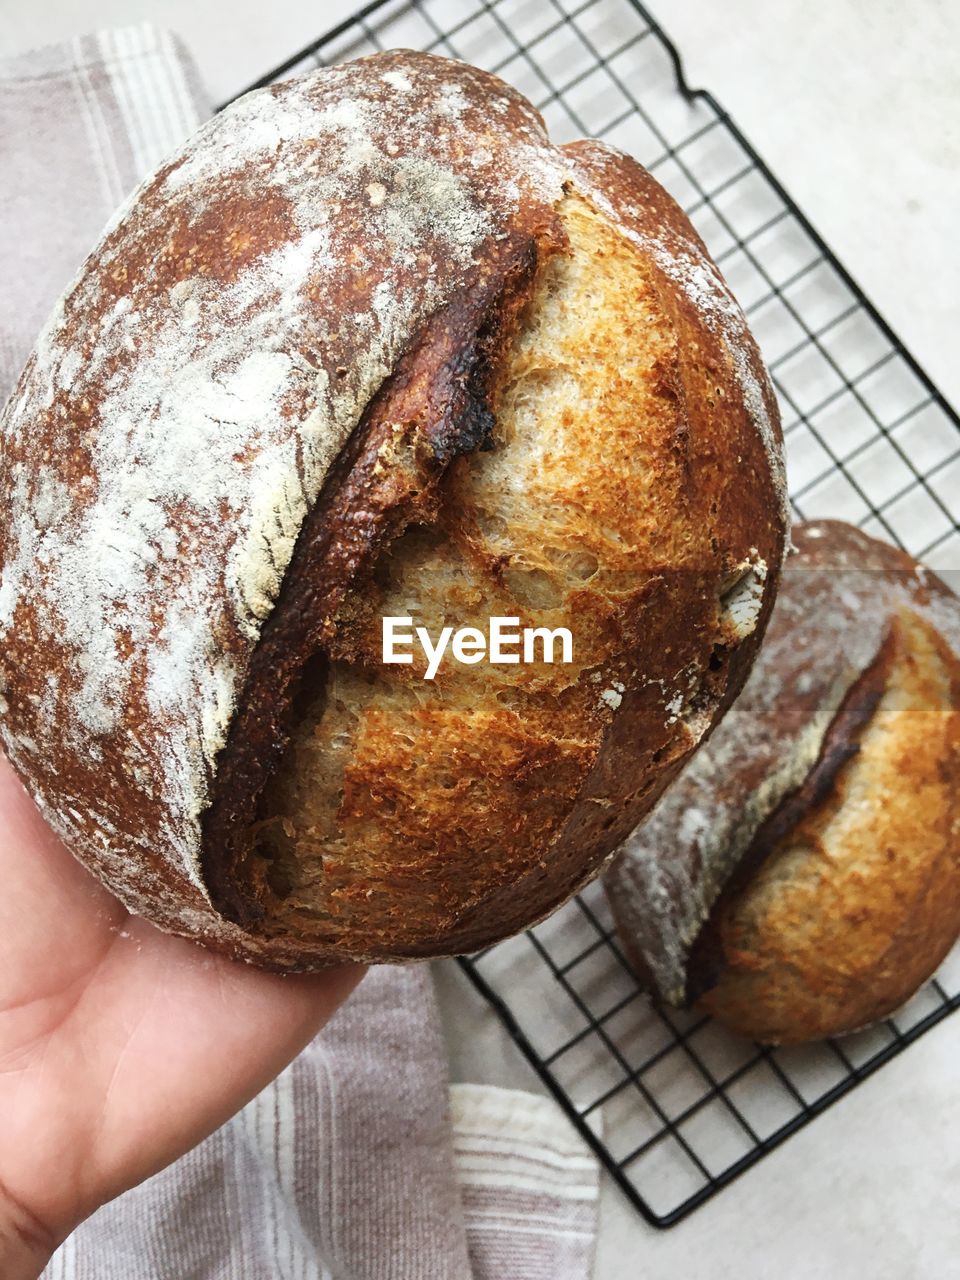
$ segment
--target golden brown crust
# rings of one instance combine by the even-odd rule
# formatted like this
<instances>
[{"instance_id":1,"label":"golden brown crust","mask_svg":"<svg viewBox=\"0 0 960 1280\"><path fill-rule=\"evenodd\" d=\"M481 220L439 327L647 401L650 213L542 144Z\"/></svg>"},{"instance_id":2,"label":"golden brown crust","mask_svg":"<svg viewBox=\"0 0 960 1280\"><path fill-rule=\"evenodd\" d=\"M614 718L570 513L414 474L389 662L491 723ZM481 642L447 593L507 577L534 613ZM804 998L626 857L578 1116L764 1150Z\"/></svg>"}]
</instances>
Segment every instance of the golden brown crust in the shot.
<instances>
[{"instance_id":1,"label":"golden brown crust","mask_svg":"<svg viewBox=\"0 0 960 1280\"><path fill-rule=\"evenodd\" d=\"M340 959L432 954L482 945L546 912L584 880L656 796L742 684L770 609L784 541L782 471L775 403L743 318L682 214L637 165L594 145L552 148L532 107L495 78L461 64L401 51L346 65L242 100L149 181L86 264L42 340L1 423L0 490L15 516L0 536L0 729L10 757L67 842L131 907L162 925L267 965L304 968ZM384 707L371 706L341 802L344 822L381 824L372 844L345 845L305 913L278 898L255 847L265 789L310 701L337 662L365 663L362 600L409 525L431 522L509 589L509 555L472 520L480 497L472 462L496 437L497 397L524 303L567 248L556 210L574 194L592 208L607 253L635 265L669 354L636 383L652 414L639 423L609 414L610 467L580 474L577 450L560 451L557 487L530 493L535 508L575 511L626 548L592 611L604 649L597 673L616 682L604 704L575 677L545 729L530 703L477 706L477 718L433 725L455 760L454 781L490 773L489 798L472 815L500 836L501 856L478 861L476 841L453 856L457 814L436 793L439 762L429 757L414 792L401 785L412 766ZM615 320L640 359L648 347L624 287ZM411 827L371 811L404 795ZM610 366L600 400L630 391ZM645 450L642 484L630 451ZM404 836L390 855L384 831Z\"/></svg>"},{"instance_id":2,"label":"golden brown crust","mask_svg":"<svg viewBox=\"0 0 960 1280\"><path fill-rule=\"evenodd\" d=\"M795 529L799 552L787 569L764 649L741 699L723 728L646 825L668 859L684 854L678 805L696 803L696 789L712 788L724 811L756 814L746 842L727 826L727 849L717 849L718 876L702 861L696 876L711 887L705 913L686 928L686 996L735 1030L762 1041L795 1042L850 1032L893 1011L933 972L960 932L960 604L939 581L901 553L833 521ZM655 988L656 951L627 929L625 892L636 894L637 883L622 866L607 887L628 953ZM785 753L800 740L788 726L799 708L814 733L815 749L797 776L783 768ZM723 747L751 722L754 744L780 742L781 750L733 761ZM838 686L845 690L838 705L831 694ZM677 849L669 849L671 820Z\"/></svg>"}]
</instances>

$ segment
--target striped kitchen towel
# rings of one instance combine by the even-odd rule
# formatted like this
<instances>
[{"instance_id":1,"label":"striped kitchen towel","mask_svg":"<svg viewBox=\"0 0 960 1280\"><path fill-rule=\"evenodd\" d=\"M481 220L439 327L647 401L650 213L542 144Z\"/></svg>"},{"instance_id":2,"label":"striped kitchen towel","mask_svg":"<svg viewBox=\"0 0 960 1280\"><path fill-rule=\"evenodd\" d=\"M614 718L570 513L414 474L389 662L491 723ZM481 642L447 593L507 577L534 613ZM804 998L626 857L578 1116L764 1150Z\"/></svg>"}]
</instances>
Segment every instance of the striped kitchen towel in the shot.
<instances>
[{"instance_id":1,"label":"striped kitchen towel","mask_svg":"<svg viewBox=\"0 0 960 1280\"><path fill-rule=\"evenodd\" d=\"M374 968L314 1042L244 1110L178 1162L98 1211L65 1242L46 1271L43 1280L585 1280L590 1275L597 1221L598 1164L550 1098L473 1084L448 1086L442 1038L428 965Z\"/></svg>"},{"instance_id":2,"label":"striped kitchen towel","mask_svg":"<svg viewBox=\"0 0 960 1280\"><path fill-rule=\"evenodd\" d=\"M12 386L44 320L112 214L142 178L200 123L208 108L192 62L172 35L146 25L94 34L17 57L0 57L0 275L3 293L0 320L0 402Z\"/></svg>"},{"instance_id":3,"label":"striped kitchen towel","mask_svg":"<svg viewBox=\"0 0 960 1280\"><path fill-rule=\"evenodd\" d=\"M245 1109L175 1164L101 1208L63 1244L44 1274L47 1280L471 1280L583 1280L590 1274L598 1201L598 1164L549 1098L471 1085L448 1086L444 1046L429 967L373 969L316 1040ZM0 402L8 393L47 313L112 213L142 177L210 112L191 62L174 38L147 25L100 34L0 63Z\"/></svg>"},{"instance_id":4,"label":"striped kitchen towel","mask_svg":"<svg viewBox=\"0 0 960 1280\"><path fill-rule=\"evenodd\" d=\"M458 1083L451 1088L453 1147L464 1212L469 1253L475 1278L521 1277L525 1280L554 1280L558 1277L589 1276L596 1229L598 1179L597 1162L551 1099L520 1091Z\"/></svg>"}]
</instances>

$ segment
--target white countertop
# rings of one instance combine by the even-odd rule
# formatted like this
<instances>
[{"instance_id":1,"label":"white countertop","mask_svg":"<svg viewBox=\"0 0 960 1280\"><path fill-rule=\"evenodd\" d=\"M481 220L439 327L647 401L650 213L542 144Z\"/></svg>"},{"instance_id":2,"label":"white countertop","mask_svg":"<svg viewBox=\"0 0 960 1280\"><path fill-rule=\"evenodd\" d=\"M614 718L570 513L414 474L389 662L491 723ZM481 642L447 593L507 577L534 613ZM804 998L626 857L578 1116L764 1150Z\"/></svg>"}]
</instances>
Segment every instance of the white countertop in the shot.
<instances>
[{"instance_id":1,"label":"white countertop","mask_svg":"<svg viewBox=\"0 0 960 1280\"><path fill-rule=\"evenodd\" d=\"M690 83L707 86L725 105L896 330L953 402L960 405L960 361L957 357L960 269L955 230L960 210L960 4L948 1L838 0L818 7L800 0L725 0L650 0L650 6L684 53ZM612 1185L605 1188L596 1274L600 1280L681 1275L690 1280L823 1280L864 1275L876 1280L943 1280L960 1275L960 1016L949 1019L673 1230L659 1233L645 1225ZM352 11L352 4L331 0L322 6L303 0L59 0L0 0L0 54L12 53L102 25L149 19L178 29L192 50L216 100L231 95ZM539 1089L539 1083L490 1012L454 965L436 965L456 1078Z\"/></svg>"}]
</instances>

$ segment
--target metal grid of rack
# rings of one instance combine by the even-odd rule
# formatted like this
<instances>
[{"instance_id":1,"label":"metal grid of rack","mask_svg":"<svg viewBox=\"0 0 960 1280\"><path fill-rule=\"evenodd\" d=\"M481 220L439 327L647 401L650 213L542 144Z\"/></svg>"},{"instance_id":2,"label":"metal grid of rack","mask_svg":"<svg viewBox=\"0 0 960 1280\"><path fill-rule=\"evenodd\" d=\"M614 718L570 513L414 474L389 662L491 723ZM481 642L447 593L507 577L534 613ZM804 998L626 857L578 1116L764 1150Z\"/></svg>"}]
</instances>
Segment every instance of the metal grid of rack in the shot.
<instances>
[{"instance_id":1,"label":"metal grid of rack","mask_svg":"<svg viewBox=\"0 0 960 1280\"><path fill-rule=\"evenodd\" d=\"M782 408L792 500L798 516L843 518L910 551L939 571L960 571L960 420L710 93L688 88L677 52L651 15L634 0L377 0L262 79L262 83L387 47L415 47L473 62L511 81L540 109L555 141L596 136L634 155L669 189L693 220L746 311L776 385ZM473 982L492 1003L523 1052L637 1208L656 1226L672 1225L960 1006L960 955L956 951L933 981L890 1021L842 1041L789 1049L768 1049L737 1039L704 1017L659 1009L639 990L617 944L602 891L596 884L531 932L461 962Z\"/></svg>"}]
</instances>

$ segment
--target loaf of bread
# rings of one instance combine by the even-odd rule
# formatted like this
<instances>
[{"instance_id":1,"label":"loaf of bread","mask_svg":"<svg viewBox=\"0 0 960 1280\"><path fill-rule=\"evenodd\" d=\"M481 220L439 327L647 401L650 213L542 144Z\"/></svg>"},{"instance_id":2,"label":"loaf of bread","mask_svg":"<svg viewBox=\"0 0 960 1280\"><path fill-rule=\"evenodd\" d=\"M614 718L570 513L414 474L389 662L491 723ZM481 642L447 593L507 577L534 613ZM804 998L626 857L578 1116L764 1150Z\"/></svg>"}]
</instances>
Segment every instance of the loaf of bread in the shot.
<instances>
[{"instance_id":1,"label":"loaf of bread","mask_svg":"<svg viewBox=\"0 0 960 1280\"><path fill-rule=\"evenodd\" d=\"M960 602L939 579L905 554L842 523L823 520L793 530L797 553L788 559L766 640L744 691L712 738L629 840L604 880L626 954L648 987L670 1004L694 1004L743 1034L764 1042L797 1042L850 1032L893 1012L931 975L960 933Z\"/></svg>"},{"instance_id":2,"label":"loaf of bread","mask_svg":"<svg viewBox=\"0 0 960 1280\"><path fill-rule=\"evenodd\" d=\"M223 112L139 189L96 247L50 320L0 424L0 728L7 755L61 838L136 914L267 967L310 969L342 959L387 960L469 951L522 928L569 897L633 828L743 684L773 604L787 524L775 399L740 311L681 211L637 163L595 142L553 147L533 107L500 80L458 62L398 50L253 93ZM443 625L483 627L494 615L572 632L572 662L446 664L428 681L420 655L408 666L381 662L383 617L408 616L435 635Z\"/></svg>"}]
</instances>

